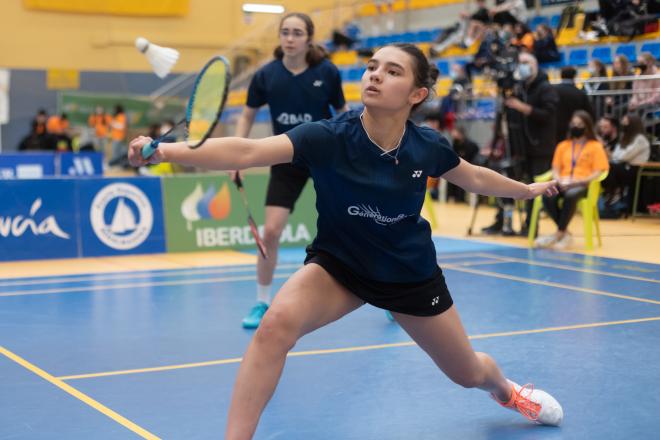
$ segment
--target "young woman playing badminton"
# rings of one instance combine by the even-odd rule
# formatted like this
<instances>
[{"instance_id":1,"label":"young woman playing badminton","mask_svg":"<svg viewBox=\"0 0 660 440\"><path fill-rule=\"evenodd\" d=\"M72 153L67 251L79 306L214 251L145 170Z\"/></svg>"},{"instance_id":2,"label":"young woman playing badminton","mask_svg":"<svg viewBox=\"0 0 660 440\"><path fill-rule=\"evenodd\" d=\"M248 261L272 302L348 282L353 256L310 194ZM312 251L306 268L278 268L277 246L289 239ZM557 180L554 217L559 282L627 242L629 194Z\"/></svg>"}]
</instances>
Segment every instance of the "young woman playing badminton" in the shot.
<instances>
[{"instance_id":1,"label":"young woman playing badminton","mask_svg":"<svg viewBox=\"0 0 660 440\"><path fill-rule=\"evenodd\" d=\"M501 405L518 411L530 419L543 424L558 425L564 416L560 404L547 393L527 385L522 387L507 380L491 357L472 349L439 267L429 225L420 215L427 176L442 177L468 191L486 195L524 199L557 193L556 182L523 184L459 159L444 138L431 129L418 127L408 121L411 110L427 98L437 76L437 71L414 45L398 44L384 47L373 56L362 79L363 112L348 112L330 120L304 124L282 135L256 140L236 138L215 138L197 150L190 150L185 143L162 144L150 161L159 162L164 160L218 169L237 169L291 162L309 167L317 192L318 234L310 248L305 263L281 288L248 347L239 370L229 412L226 439L250 439L254 433L259 419L279 380L288 352L303 335L328 324L367 303L390 310L400 325L450 379L465 387L476 387L488 392ZM131 142L130 161L135 166L144 165L140 149L151 140L140 136Z\"/></svg>"},{"instance_id":2,"label":"young woman playing badminton","mask_svg":"<svg viewBox=\"0 0 660 440\"><path fill-rule=\"evenodd\" d=\"M302 123L331 118L330 106L339 111L346 110L339 71L327 58L325 50L313 43L314 25L309 16L301 13L290 13L281 20L279 28L280 45L274 50L275 59L258 70L252 79L248 91L247 102L237 124L236 136L247 137L253 124L259 107L268 104L270 110L273 133L279 135ZM243 320L242 325L246 328L257 328L271 301L271 285L276 264L280 237L297 200L310 176L306 168L286 163L272 165L266 200L263 240L268 259L257 253L257 303Z\"/></svg>"}]
</instances>

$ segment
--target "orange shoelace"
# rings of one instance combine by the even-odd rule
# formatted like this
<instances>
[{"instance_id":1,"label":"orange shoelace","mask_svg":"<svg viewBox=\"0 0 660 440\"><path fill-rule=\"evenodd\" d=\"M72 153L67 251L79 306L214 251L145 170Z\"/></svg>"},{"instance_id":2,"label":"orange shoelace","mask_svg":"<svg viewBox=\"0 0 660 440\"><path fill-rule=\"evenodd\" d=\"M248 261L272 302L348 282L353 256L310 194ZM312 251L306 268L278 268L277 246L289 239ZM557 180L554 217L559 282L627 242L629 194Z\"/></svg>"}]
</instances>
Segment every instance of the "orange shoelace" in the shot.
<instances>
[{"instance_id":1,"label":"orange shoelace","mask_svg":"<svg viewBox=\"0 0 660 440\"><path fill-rule=\"evenodd\" d=\"M512 398L504 405L507 407L512 407L518 410L523 416L532 421L537 421L541 410L541 405L532 401L531 399L531 395L534 389L533 384L525 384L520 389L520 391L516 392L515 387L512 386Z\"/></svg>"}]
</instances>

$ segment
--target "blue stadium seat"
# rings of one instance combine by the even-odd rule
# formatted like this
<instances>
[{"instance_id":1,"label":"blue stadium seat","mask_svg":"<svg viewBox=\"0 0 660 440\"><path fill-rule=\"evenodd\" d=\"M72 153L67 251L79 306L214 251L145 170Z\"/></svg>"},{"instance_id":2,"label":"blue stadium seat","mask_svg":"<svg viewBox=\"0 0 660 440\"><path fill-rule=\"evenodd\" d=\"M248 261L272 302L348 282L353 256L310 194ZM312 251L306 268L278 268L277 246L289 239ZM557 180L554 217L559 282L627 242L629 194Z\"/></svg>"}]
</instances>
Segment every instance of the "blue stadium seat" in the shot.
<instances>
[{"instance_id":1,"label":"blue stadium seat","mask_svg":"<svg viewBox=\"0 0 660 440\"><path fill-rule=\"evenodd\" d=\"M535 16L529 20L528 25L529 27L532 31L536 29L536 28L539 24L543 24L550 25L550 21L548 17L542 16Z\"/></svg>"},{"instance_id":2,"label":"blue stadium seat","mask_svg":"<svg viewBox=\"0 0 660 440\"><path fill-rule=\"evenodd\" d=\"M433 41L434 37L433 36L433 32L429 30L422 30L418 32L418 42L429 42Z\"/></svg>"},{"instance_id":3,"label":"blue stadium seat","mask_svg":"<svg viewBox=\"0 0 660 440\"><path fill-rule=\"evenodd\" d=\"M441 76L448 76L449 74L449 62L445 60L438 60L436 63L436 67L438 68L440 75Z\"/></svg>"},{"instance_id":4,"label":"blue stadium seat","mask_svg":"<svg viewBox=\"0 0 660 440\"><path fill-rule=\"evenodd\" d=\"M364 67L355 67L349 69L348 72L346 81L349 82L359 82L365 69Z\"/></svg>"},{"instance_id":5,"label":"blue stadium seat","mask_svg":"<svg viewBox=\"0 0 660 440\"><path fill-rule=\"evenodd\" d=\"M569 52L567 65L574 66L583 66L588 64L588 50L585 48L576 48L578 49L573 49Z\"/></svg>"},{"instance_id":6,"label":"blue stadium seat","mask_svg":"<svg viewBox=\"0 0 660 440\"><path fill-rule=\"evenodd\" d=\"M603 64L608 65L612 63L612 56L611 47L607 46L594 47L591 57L594 59L597 59L603 63Z\"/></svg>"},{"instance_id":7,"label":"blue stadium seat","mask_svg":"<svg viewBox=\"0 0 660 440\"><path fill-rule=\"evenodd\" d=\"M631 63L635 63L637 57L636 54L636 46L633 44L623 44L621 45L620 45L616 48L615 53L617 55L621 54L626 56Z\"/></svg>"},{"instance_id":8,"label":"blue stadium seat","mask_svg":"<svg viewBox=\"0 0 660 440\"><path fill-rule=\"evenodd\" d=\"M560 50L560 60L555 62L549 62L541 63L541 67L545 69L554 68L560 68L566 65L566 57L565 52Z\"/></svg>"},{"instance_id":9,"label":"blue stadium seat","mask_svg":"<svg viewBox=\"0 0 660 440\"><path fill-rule=\"evenodd\" d=\"M653 55L656 60L660 58L660 42L649 42L651 43L646 43L641 46L641 52L649 52Z\"/></svg>"},{"instance_id":10,"label":"blue stadium seat","mask_svg":"<svg viewBox=\"0 0 660 440\"><path fill-rule=\"evenodd\" d=\"M560 15L554 15L550 17L550 26L552 29L556 29L559 23L560 19Z\"/></svg>"}]
</instances>

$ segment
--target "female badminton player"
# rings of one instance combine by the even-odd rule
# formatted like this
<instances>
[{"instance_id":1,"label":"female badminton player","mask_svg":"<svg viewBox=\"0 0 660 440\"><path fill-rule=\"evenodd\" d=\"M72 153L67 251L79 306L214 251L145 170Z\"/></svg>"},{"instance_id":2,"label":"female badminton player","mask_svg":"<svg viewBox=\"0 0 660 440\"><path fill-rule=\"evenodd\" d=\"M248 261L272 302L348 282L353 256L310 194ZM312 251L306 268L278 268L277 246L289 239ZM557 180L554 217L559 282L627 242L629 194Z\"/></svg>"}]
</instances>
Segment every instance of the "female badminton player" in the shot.
<instances>
[{"instance_id":1,"label":"female badminton player","mask_svg":"<svg viewBox=\"0 0 660 440\"><path fill-rule=\"evenodd\" d=\"M490 356L472 349L437 262L429 224L420 216L427 176L442 177L468 191L486 195L524 199L557 193L556 182L523 184L459 159L442 136L430 129L416 126L408 120L411 110L424 101L435 83L437 72L417 47L405 44L395 44L379 49L368 63L361 85L364 112L347 112L332 119L303 124L284 134L263 139L213 138L197 150L188 149L185 143L161 144L150 162L168 161L217 169L237 169L291 162L305 166L310 170L317 194L318 234L309 249L305 263L280 289L246 351L237 376L228 417L225 439L248 439L253 436L260 416L278 383L288 352L302 336L334 321L367 303L391 311L398 323L452 381L465 387L475 387L486 391L502 406L515 410L537 423L559 425L563 416L562 408L552 396L530 385L521 386L507 379ZM135 167L146 163L139 152L150 138L138 137L130 143L129 159Z\"/></svg>"},{"instance_id":2,"label":"female badminton player","mask_svg":"<svg viewBox=\"0 0 660 440\"><path fill-rule=\"evenodd\" d=\"M279 32L280 45L274 51L275 59L258 70L253 77L249 86L246 105L237 123L236 136L247 137L254 122L258 108L266 104L270 107L273 134L279 135L305 122L331 118L331 106L337 111L347 110L338 69L328 60L326 51L313 43L314 23L306 14L293 12L287 15L280 21ZM257 328L271 301L271 288L274 270L276 266L280 237L291 213L309 177L307 168L288 163L272 165L265 204L265 222L263 232L263 240L268 258L257 255L257 302L242 322L244 328Z\"/></svg>"}]
</instances>

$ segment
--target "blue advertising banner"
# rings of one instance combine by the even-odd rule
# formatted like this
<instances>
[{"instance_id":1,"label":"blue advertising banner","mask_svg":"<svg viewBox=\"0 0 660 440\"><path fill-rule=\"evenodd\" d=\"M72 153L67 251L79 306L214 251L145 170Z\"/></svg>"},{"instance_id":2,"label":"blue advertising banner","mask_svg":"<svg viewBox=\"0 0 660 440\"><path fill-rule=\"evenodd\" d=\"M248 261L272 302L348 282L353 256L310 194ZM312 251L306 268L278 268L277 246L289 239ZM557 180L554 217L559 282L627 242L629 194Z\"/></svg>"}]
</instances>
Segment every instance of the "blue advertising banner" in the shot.
<instances>
[{"instance_id":1,"label":"blue advertising banner","mask_svg":"<svg viewBox=\"0 0 660 440\"><path fill-rule=\"evenodd\" d=\"M104 256L166 252L162 202L161 182L159 178L141 178L93 179L81 180L79 186L79 206L82 256Z\"/></svg>"},{"instance_id":2,"label":"blue advertising banner","mask_svg":"<svg viewBox=\"0 0 660 440\"><path fill-rule=\"evenodd\" d=\"M102 153L92 152L87 153L63 153L57 154L55 158L57 166L56 167L57 174L63 176L79 176L83 177L92 176L103 176L103 157Z\"/></svg>"},{"instance_id":3,"label":"blue advertising banner","mask_svg":"<svg viewBox=\"0 0 660 440\"><path fill-rule=\"evenodd\" d=\"M68 179L41 179L39 180L0 180L0 261L51 258L74 258L78 256L79 233L77 226L76 210L76 181Z\"/></svg>"},{"instance_id":4,"label":"blue advertising banner","mask_svg":"<svg viewBox=\"0 0 660 440\"><path fill-rule=\"evenodd\" d=\"M0 155L0 179L36 179L55 175L54 153L20 153L12 154L4 153Z\"/></svg>"}]
</instances>

